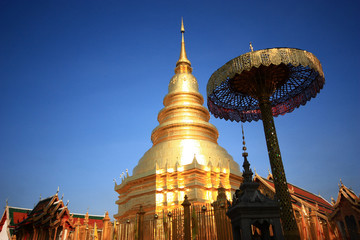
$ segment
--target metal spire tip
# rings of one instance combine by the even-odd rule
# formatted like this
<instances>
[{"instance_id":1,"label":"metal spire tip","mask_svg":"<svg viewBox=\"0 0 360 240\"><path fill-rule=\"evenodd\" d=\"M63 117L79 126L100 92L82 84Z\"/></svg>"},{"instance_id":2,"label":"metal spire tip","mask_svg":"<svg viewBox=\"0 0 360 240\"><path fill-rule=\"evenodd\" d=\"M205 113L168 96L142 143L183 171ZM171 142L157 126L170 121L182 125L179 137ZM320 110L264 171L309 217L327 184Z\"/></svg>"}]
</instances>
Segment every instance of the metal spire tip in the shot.
<instances>
[{"instance_id":1,"label":"metal spire tip","mask_svg":"<svg viewBox=\"0 0 360 240\"><path fill-rule=\"evenodd\" d=\"M185 31L183 20L183 17L181 17L181 33L184 33Z\"/></svg>"}]
</instances>

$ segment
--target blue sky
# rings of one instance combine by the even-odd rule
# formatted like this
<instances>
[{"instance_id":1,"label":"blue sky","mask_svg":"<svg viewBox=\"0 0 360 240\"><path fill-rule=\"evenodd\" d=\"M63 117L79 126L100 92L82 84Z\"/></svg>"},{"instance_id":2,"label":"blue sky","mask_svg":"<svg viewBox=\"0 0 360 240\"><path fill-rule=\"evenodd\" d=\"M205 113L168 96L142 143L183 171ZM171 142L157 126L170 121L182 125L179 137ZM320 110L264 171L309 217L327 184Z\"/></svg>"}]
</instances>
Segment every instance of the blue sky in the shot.
<instances>
[{"instance_id":1,"label":"blue sky","mask_svg":"<svg viewBox=\"0 0 360 240\"><path fill-rule=\"evenodd\" d=\"M304 49L316 55L322 64L326 81L324 88L317 97L289 114L274 118L288 181L313 193L320 193L326 200L337 196L339 178L359 195L360 118L359 105L360 23L359 1L96 1L20 1L0 0L0 209L4 208L6 198L11 206L32 208L39 198L53 195L60 185L60 195L64 194L64 200L70 200L69 207L72 212L83 213L102 214L108 210L111 216L117 211L113 180L128 168L130 173L144 153L151 147L150 133L158 125L157 114L163 107L162 103L180 51L180 17L184 16L186 49L202 94L206 99L206 85L211 74L229 60L249 51L249 42L252 41L255 50L274 47L291 47ZM244 124L250 164L261 176L266 176L270 167L262 125L261 121ZM219 129L219 143L241 164L241 125L212 117L210 121Z\"/></svg>"}]
</instances>

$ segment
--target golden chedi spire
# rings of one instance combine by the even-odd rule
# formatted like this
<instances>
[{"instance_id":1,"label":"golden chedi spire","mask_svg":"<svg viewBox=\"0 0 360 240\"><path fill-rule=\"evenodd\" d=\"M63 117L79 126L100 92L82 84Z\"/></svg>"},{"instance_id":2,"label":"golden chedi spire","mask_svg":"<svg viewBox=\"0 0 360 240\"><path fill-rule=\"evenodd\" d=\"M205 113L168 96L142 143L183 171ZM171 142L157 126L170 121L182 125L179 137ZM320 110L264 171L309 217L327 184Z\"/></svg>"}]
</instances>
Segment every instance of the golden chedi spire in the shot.
<instances>
[{"instance_id":1,"label":"golden chedi spire","mask_svg":"<svg viewBox=\"0 0 360 240\"><path fill-rule=\"evenodd\" d=\"M128 177L120 184L115 186L115 190L119 195L119 199L115 202L118 206L118 213L113 216L117 219L135 217L140 203L148 214L155 214L167 208L181 207L185 193L193 203L210 203L216 200L219 185L224 186L229 199L239 186L241 179L241 174L239 166L227 152L224 148L218 145L217 140L219 135L215 126L209 123L210 115L208 110L203 106L204 102L203 96L199 93L197 80L192 74L191 64L186 55L184 37L184 26L182 21L181 26L182 38L180 56L175 68L175 74L171 79L168 86L168 92L163 101L164 108L160 110L157 117L159 124L152 132L151 136L152 146L143 156L133 170L133 175Z\"/></svg>"},{"instance_id":2,"label":"golden chedi spire","mask_svg":"<svg viewBox=\"0 0 360 240\"><path fill-rule=\"evenodd\" d=\"M151 138L153 145L143 156L133 171L133 176L143 176L149 174L155 169L155 164L159 169L172 168L177 164L183 166L192 163L194 154L198 163L202 165L225 166L233 173L240 175L239 166L225 150L216 143L219 135L215 126L209 123L210 115L208 110L203 106L204 102L203 96L199 93L197 80L192 74L191 64L187 57L185 49L184 34L185 31L183 21L181 21L181 32L182 36L180 56L176 64L175 74L171 79L168 88L168 93L163 99L164 108L159 112L158 117L159 125L152 131Z\"/></svg>"}]
</instances>

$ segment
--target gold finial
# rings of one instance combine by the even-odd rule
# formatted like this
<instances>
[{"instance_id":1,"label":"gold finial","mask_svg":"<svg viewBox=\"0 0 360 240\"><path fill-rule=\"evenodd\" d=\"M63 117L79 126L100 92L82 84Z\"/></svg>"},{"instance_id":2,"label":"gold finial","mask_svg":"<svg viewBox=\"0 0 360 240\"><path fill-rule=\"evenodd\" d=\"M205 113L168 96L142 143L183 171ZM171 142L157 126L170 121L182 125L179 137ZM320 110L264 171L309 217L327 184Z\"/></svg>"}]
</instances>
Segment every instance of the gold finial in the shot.
<instances>
[{"instance_id":1,"label":"gold finial","mask_svg":"<svg viewBox=\"0 0 360 240\"><path fill-rule=\"evenodd\" d=\"M181 19L181 33L185 33L185 30L183 22L183 16Z\"/></svg>"},{"instance_id":2,"label":"gold finial","mask_svg":"<svg viewBox=\"0 0 360 240\"><path fill-rule=\"evenodd\" d=\"M290 193L293 194L294 194L295 191L293 186L291 186L288 188Z\"/></svg>"},{"instance_id":3,"label":"gold finial","mask_svg":"<svg viewBox=\"0 0 360 240\"><path fill-rule=\"evenodd\" d=\"M250 47L250 49L253 53L254 50L251 42L249 43Z\"/></svg>"},{"instance_id":4,"label":"gold finial","mask_svg":"<svg viewBox=\"0 0 360 240\"><path fill-rule=\"evenodd\" d=\"M273 177L272 172L271 174L269 167L268 170L268 174L267 179L269 180L273 180Z\"/></svg>"},{"instance_id":5,"label":"gold finial","mask_svg":"<svg viewBox=\"0 0 360 240\"><path fill-rule=\"evenodd\" d=\"M244 156L245 154L247 156L248 155L246 151L247 149L245 145L245 139L243 125L241 122L242 134L243 143L242 141L243 145L243 151L244 151L242 155Z\"/></svg>"},{"instance_id":6,"label":"gold finial","mask_svg":"<svg viewBox=\"0 0 360 240\"><path fill-rule=\"evenodd\" d=\"M87 225L88 225L89 221L89 212L88 214L89 210L89 206L87 209L87 211L85 215L84 224Z\"/></svg>"},{"instance_id":7,"label":"gold finial","mask_svg":"<svg viewBox=\"0 0 360 240\"><path fill-rule=\"evenodd\" d=\"M181 46L180 55L179 59L176 64L175 73L191 73L192 71L191 64L189 60L187 58L185 48L185 43L184 36L185 30L183 22L183 17L181 20L181 31L182 37Z\"/></svg>"}]
</instances>

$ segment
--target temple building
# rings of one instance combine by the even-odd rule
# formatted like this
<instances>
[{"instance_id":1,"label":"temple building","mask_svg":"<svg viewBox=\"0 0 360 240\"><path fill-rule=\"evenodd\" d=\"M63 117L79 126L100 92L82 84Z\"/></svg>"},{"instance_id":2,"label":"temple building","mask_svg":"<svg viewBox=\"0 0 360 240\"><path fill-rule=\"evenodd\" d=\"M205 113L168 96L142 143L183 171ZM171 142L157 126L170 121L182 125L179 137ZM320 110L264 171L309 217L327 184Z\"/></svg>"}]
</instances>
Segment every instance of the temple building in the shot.
<instances>
[{"instance_id":1,"label":"temple building","mask_svg":"<svg viewBox=\"0 0 360 240\"><path fill-rule=\"evenodd\" d=\"M360 197L355 194L352 190L344 185L340 179L338 196L336 201L332 198L332 202L334 210L329 216L329 220L335 225L337 226L340 232L341 239L352 239L350 240L360 239Z\"/></svg>"},{"instance_id":2,"label":"temple building","mask_svg":"<svg viewBox=\"0 0 360 240\"><path fill-rule=\"evenodd\" d=\"M8 203L6 203L6 206L3 214L0 221L0 238L1 240L6 239L16 239L15 234L14 236L15 225L24 220L30 212L31 210L32 209L15 207L8 206Z\"/></svg>"},{"instance_id":3,"label":"temple building","mask_svg":"<svg viewBox=\"0 0 360 240\"><path fill-rule=\"evenodd\" d=\"M16 233L17 239L27 239L31 238L36 239L67 239L69 233L75 229L74 225L72 222L72 217L66 205L59 199L57 193L53 196L40 200L34 208L28 214L26 218L17 224L16 229Z\"/></svg>"},{"instance_id":4,"label":"temple building","mask_svg":"<svg viewBox=\"0 0 360 240\"><path fill-rule=\"evenodd\" d=\"M133 170L133 175L129 176L127 172L120 184L115 183L115 191L119 194L117 202L118 212L113 216L117 219L133 218L141 205L145 212L154 214L163 210L178 208L183 201L186 194L192 203L211 203L217 199L217 189L221 184L225 189L228 200L239 186L242 179L240 170L238 165L223 147L218 145L217 141L219 134L215 126L209 123L210 115L207 109L203 106L204 100L198 89L198 82L192 74L191 64L186 55L184 37L184 26L182 21L181 26L182 37L180 55L175 68L175 74L170 80L168 87L168 92L163 101L164 107L158 114L159 125L152 131L151 138L153 145L143 156Z\"/></svg>"},{"instance_id":5,"label":"temple building","mask_svg":"<svg viewBox=\"0 0 360 240\"><path fill-rule=\"evenodd\" d=\"M26 208L12 207L7 204L4 212L0 220L0 240L40 239L81 240L90 239L94 236L95 230L98 234L98 239L108 240L112 239L113 227L107 212L104 216L85 214L70 213L67 204L63 203L62 198L58 198L58 193L45 199L40 199L33 209Z\"/></svg>"},{"instance_id":6,"label":"temple building","mask_svg":"<svg viewBox=\"0 0 360 240\"><path fill-rule=\"evenodd\" d=\"M329 216L334 210L333 205L319 195L316 195L292 184L288 183L288 187L292 201L292 205L300 234L301 239L309 239L313 240L318 239L341 239L339 236L339 232L330 220ZM254 181L259 182L259 190L265 195L271 198L275 198L275 189L272 175L270 172L267 178L262 177L255 173Z\"/></svg>"}]
</instances>

